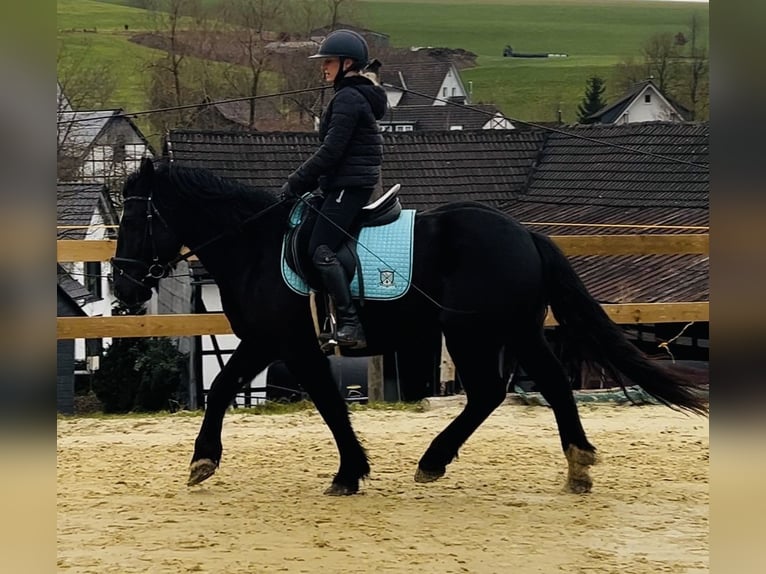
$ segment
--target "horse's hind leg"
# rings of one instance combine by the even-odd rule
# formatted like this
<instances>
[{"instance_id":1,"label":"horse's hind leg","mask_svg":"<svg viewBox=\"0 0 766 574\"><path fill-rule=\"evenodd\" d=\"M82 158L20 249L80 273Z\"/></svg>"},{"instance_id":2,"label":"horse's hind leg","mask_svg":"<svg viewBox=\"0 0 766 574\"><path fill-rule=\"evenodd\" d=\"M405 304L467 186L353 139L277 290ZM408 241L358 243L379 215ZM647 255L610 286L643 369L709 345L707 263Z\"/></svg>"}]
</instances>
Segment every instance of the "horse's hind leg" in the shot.
<instances>
[{"instance_id":1,"label":"horse's hind leg","mask_svg":"<svg viewBox=\"0 0 766 574\"><path fill-rule=\"evenodd\" d=\"M556 420L562 445L568 464L567 488L572 492L579 493L589 492L593 486L588 468L596 462L595 448L587 439L579 415L574 397L563 367L546 342L542 333L516 341L516 347L521 366L534 381L537 387L552 409Z\"/></svg>"},{"instance_id":2,"label":"horse's hind leg","mask_svg":"<svg viewBox=\"0 0 766 574\"><path fill-rule=\"evenodd\" d=\"M503 401L506 395L506 389L500 373L499 356L500 345L495 346L475 341L476 337L472 334L446 335L447 346L465 390L467 402L463 410L432 442L420 460L415 477L416 482L432 482L445 474L447 465L457 456L459 449L472 434Z\"/></svg>"},{"instance_id":3,"label":"horse's hind leg","mask_svg":"<svg viewBox=\"0 0 766 574\"><path fill-rule=\"evenodd\" d=\"M235 396L245 383L251 380L271 362L271 357L258 342L249 339L242 341L213 382L209 391L202 425L195 441L195 446L190 468L190 476L186 485L191 486L198 484L213 475L220 462L222 451L221 433L224 415Z\"/></svg>"}]
</instances>

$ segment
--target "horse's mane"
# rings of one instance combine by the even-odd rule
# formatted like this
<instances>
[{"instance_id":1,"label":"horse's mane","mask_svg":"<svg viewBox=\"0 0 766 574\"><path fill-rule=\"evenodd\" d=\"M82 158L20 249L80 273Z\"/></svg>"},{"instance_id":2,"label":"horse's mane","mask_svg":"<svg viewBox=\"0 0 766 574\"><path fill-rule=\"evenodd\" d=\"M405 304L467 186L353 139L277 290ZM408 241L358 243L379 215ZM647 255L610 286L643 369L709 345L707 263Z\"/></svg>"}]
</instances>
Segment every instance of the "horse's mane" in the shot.
<instances>
[{"instance_id":1,"label":"horse's mane","mask_svg":"<svg viewBox=\"0 0 766 574\"><path fill-rule=\"evenodd\" d=\"M240 223L249 216L276 202L277 198L272 192L249 186L235 180L223 178L206 169L180 166L166 162L159 162L156 166L157 174L168 179L181 203L201 205L218 219L228 219L231 224L235 225Z\"/></svg>"}]
</instances>

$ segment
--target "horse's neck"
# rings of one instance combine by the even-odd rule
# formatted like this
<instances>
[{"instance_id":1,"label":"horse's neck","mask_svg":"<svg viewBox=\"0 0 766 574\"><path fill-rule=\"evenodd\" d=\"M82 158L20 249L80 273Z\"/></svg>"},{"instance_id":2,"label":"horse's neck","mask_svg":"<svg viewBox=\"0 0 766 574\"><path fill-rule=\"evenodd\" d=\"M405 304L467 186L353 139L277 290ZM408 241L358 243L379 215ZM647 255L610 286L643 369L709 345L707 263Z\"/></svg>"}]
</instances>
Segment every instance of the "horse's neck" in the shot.
<instances>
[{"instance_id":1,"label":"horse's neck","mask_svg":"<svg viewBox=\"0 0 766 574\"><path fill-rule=\"evenodd\" d=\"M174 218L173 226L184 245L193 251L207 271L219 285L231 281L241 282L251 265L275 251L279 251L279 242L278 233L269 233L275 226L273 219L276 214L267 214L250 224L245 223L256 212L242 218L242 222L236 225L220 223L214 218L210 218L204 206L199 205L189 209L179 209Z\"/></svg>"}]
</instances>

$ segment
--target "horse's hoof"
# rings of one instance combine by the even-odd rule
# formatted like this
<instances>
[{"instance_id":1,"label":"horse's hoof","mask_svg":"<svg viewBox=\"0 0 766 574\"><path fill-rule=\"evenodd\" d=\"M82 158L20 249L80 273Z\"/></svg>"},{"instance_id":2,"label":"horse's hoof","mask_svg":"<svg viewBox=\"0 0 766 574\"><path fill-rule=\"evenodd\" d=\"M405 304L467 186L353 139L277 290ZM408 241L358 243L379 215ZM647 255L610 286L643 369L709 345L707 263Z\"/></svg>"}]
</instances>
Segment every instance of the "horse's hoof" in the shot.
<instances>
[{"instance_id":1,"label":"horse's hoof","mask_svg":"<svg viewBox=\"0 0 766 574\"><path fill-rule=\"evenodd\" d=\"M209 459L200 459L193 462L190 466L190 476L187 482L187 486L193 486L202 482L214 474L218 465L213 461Z\"/></svg>"},{"instance_id":2,"label":"horse's hoof","mask_svg":"<svg viewBox=\"0 0 766 574\"><path fill-rule=\"evenodd\" d=\"M325 495L332 496L347 496L355 494L358 492L358 489L347 486L342 484L336 483L332 483L324 492Z\"/></svg>"},{"instance_id":3,"label":"horse's hoof","mask_svg":"<svg viewBox=\"0 0 766 574\"><path fill-rule=\"evenodd\" d=\"M567 486L569 492L576 494L583 494L591 492L593 483L591 479L589 477L585 478L572 478L568 479Z\"/></svg>"},{"instance_id":4,"label":"horse's hoof","mask_svg":"<svg viewBox=\"0 0 766 574\"><path fill-rule=\"evenodd\" d=\"M442 477L446 473L446 469L439 471L430 471L418 468L415 474L414 481L421 483L426 483L433 482L437 480Z\"/></svg>"}]
</instances>

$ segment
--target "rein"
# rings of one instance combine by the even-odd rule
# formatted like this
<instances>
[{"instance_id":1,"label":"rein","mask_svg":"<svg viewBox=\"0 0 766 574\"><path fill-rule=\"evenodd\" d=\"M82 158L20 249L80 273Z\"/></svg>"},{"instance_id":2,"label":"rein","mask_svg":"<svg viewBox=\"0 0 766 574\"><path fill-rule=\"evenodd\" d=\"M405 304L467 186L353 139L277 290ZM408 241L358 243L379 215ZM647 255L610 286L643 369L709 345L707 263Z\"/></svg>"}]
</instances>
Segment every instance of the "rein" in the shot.
<instances>
[{"instance_id":1,"label":"rein","mask_svg":"<svg viewBox=\"0 0 766 574\"><path fill-rule=\"evenodd\" d=\"M151 263L136 259L121 257L112 257L110 261L114 269L134 283L143 287L147 287L146 280L157 280L166 278L177 264L190 258L206 247L226 237L234 236L242 231L245 226L255 221L276 207L285 202L284 198L247 218L236 228L222 232L182 254L180 253L167 262L161 263L157 254L157 250L153 232L153 219L155 214L166 229L171 229L154 204L152 196L147 197L140 197L134 196L126 198L125 202L132 200L147 201L146 220L146 234L151 242L152 258ZM136 264L146 268L146 274L139 280L127 273L117 263Z\"/></svg>"}]
</instances>

